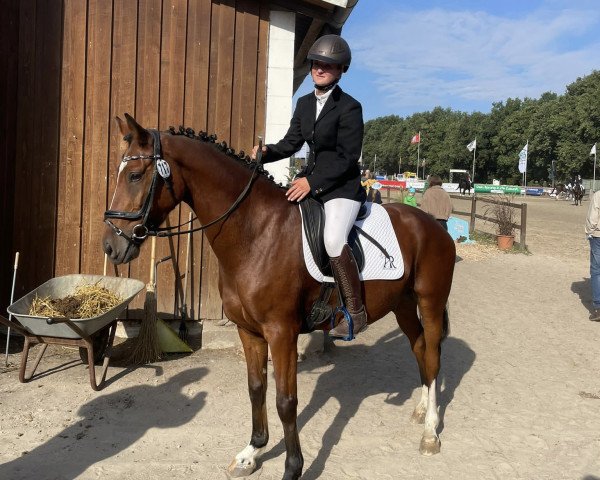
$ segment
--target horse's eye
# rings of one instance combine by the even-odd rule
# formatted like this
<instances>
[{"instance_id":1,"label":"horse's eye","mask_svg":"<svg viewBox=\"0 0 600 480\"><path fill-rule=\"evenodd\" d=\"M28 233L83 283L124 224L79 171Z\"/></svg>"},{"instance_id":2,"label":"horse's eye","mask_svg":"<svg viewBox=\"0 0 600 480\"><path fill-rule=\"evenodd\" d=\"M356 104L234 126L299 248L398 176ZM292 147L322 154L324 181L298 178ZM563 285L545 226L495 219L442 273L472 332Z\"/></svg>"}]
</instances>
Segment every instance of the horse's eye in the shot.
<instances>
[{"instance_id":1,"label":"horse's eye","mask_svg":"<svg viewBox=\"0 0 600 480\"><path fill-rule=\"evenodd\" d=\"M138 172L132 172L128 174L128 179L130 183L137 182L141 180L143 176L142 173Z\"/></svg>"}]
</instances>

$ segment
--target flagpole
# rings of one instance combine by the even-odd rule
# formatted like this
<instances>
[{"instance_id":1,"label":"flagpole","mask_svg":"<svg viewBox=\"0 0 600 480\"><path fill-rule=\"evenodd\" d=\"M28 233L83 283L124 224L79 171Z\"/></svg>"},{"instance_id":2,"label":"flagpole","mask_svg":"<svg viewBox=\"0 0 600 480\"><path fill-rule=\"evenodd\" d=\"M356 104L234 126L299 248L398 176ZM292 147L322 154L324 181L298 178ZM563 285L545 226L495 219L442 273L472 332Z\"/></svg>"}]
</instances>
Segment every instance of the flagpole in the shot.
<instances>
[{"instance_id":1,"label":"flagpole","mask_svg":"<svg viewBox=\"0 0 600 480\"><path fill-rule=\"evenodd\" d=\"M475 139L475 145L473 151L473 160L472 173L472 177L471 182L474 187L475 175L475 163L476 153L477 145L476 147L477 142L476 141L476 136Z\"/></svg>"},{"instance_id":2,"label":"flagpole","mask_svg":"<svg viewBox=\"0 0 600 480\"><path fill-rule=\"evenodd\" d=\"M525 197L526 193L527 177L528 155L528 139L526 143L527 148L525 158L525 163L524 182L524 189L523 193Z\"/></svg>"},{"instance_id":3,"label":"flagpole","mask_svg":"<svg viewBox=\"0 0 600 480\"><path fill-rule=\"evenodd\" d=\"M421 141L420 130L418 133L418 150L417 167L417 180L419 179L418 174L420 159L420 139Z\"/></svg>"},{"instance_id":4,"label":"flagpole","mask_svg":"<svg viewBox=\"0 0 600 480\"><path fill-rule=\"evenodd\" d=\"M594 156L593 178L592 194L594 191L595 193L595 186L596 168L597 154L596 150L596 146L597 144L595 143L593 148Z\"/></svg>"}]
</instances>

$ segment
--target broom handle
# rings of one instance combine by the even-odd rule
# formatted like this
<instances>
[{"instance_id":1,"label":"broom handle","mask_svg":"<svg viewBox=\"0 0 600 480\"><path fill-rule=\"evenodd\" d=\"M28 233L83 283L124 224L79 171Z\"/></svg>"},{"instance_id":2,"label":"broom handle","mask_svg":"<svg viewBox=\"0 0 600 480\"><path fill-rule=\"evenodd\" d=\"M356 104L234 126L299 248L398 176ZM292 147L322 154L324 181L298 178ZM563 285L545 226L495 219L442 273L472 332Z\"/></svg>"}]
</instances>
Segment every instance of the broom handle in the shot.
<instances>
[{"instance_id":1,"label":"broom handle","mask_svg":"<svg viewBox=\"0 0 600 480\"><path fill-rule=\"evenodd\" d=\"M151 256L150 269L150 273L149 288L151 285L153 292L155 289L156 280L155 275L155 268L156 246L156 236L152 236L151 241Z\"/></svg>"},{"instance_id":2,"label":"broom handle","mask_svg":"<svg viewBox=\"0 0 600 480\"><path fill-rule=\"evenodd\" d=\"M185 311L187 308L187 293L188 281L189 271L190 251L191 237L192 235L191 228L187 235L187 248L186 253L185 276L184 282L183 299L183 307ZM192 211L189 214L189 222L191 225L192 219Z\"/></svg>"}]
</instances>

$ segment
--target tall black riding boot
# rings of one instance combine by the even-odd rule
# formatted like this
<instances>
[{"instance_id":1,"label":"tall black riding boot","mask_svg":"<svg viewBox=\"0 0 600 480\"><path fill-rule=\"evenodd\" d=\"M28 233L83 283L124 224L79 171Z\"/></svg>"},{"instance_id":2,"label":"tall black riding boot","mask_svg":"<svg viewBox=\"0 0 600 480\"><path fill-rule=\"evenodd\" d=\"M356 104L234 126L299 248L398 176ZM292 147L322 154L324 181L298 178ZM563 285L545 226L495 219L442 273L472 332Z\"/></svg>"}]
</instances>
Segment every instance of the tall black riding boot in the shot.
<instances>
[{"instance_id":1,"label":"tall black riding boot","mask_svg":"<svg viewBox=\"0 0 600 480\"><path fill-rule=\"evenodd\" d=\"M338 257L331 257L330 261L335 279L347 310L353 321L353 333L356 334L363 330L367 325L367 316L362 302L361 289L358 268L351 250L350 246L346 244L343 248L341 255ZM329 332L330 337L343 338L348 337L349 333L349 325L345 316L336 327Z\"/></svg>"}]
</instances>

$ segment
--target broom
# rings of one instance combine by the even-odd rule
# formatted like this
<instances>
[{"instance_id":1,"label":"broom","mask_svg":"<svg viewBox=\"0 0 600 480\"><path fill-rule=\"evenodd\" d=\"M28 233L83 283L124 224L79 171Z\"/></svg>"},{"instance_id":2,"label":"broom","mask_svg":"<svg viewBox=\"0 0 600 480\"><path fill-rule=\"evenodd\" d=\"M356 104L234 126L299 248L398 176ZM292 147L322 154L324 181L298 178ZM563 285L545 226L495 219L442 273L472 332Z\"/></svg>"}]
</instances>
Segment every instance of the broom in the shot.
<instances>
[{"instance_id":1,"label":"broom","mask_svg":"<svg viewBox=\"0 0 600 480\"><path fill-rule=\"evenodd\" d=\"M142 320L138 337L132 353L129 359L130 363L141 365L154 362L160 359L162 351L159 342L157 327L157 309L156 288L155 267L156 237L152 236L151 243L150 279L146 287L146 294L144 304L144 316Z\"/></svg>"}]
</instances>

